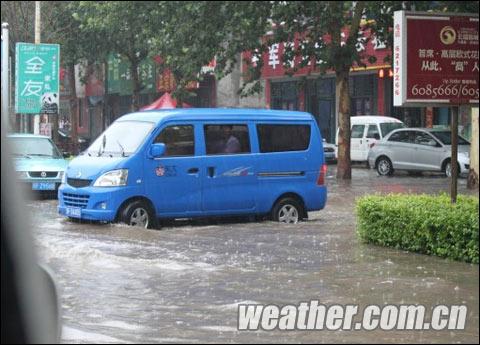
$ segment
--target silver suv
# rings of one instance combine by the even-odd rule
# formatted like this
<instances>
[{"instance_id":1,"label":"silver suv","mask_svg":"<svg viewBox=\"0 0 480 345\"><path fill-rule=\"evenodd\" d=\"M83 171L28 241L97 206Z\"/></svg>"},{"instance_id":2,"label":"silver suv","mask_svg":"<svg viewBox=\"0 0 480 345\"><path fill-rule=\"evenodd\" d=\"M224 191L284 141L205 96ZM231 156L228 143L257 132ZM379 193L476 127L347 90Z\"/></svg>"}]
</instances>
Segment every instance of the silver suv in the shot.
<instances>
[{"instance_id":1,"label":"silver suv","mask_svg":"<svg viewBox=\"0 0 480 345\"><path fill-rule=\"evenodd\" d=\"M416 128L405 128L393 131L371 148L368 158L370 167L376 169L379 175L385 176L393 174L394 170L406 170L410 172L427 171L433 171L444 172L447 177L451 176L451 131L447 130ZM459 135L458 150L458 170L459 174L464 174L468 173L470 166L470 143Z\"/></svg>"}]
</instances>

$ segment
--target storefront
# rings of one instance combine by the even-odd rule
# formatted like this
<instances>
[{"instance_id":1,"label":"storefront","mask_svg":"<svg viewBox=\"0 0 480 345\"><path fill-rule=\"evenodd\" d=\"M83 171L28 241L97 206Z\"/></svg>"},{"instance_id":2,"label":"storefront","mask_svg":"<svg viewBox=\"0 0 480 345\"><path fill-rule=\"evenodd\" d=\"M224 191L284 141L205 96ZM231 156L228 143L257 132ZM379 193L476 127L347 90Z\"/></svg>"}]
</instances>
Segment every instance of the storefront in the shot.
<instances>
[{"instance_id":1,"label":"storefront","mask_svg":"<svg viewBox=\"0 0 480 345\"><path fill-rule=\"evenodd\" d=\"M262 77L265 82L266 108L305 111L312 113L317 120L322 130L322 136L330 142L334 142L338 119L338 111L336 101L335 74L332 72L322 75L310 66L300 68L291 76L286 76L283 64L284 43L271 46L263 61ZM425 108L398 108L393 106L393 86L391 65L385 63L385 58L390 54L390 50L381 45L374 45L371 40L364 45L357 48L365 51L366 55L376 57L376 63L366 63L366 67L355 67L350 71L349 90L351 105L351 116L380 115L395 117L401 120L411 127L420 127L425 126ZM298 57L291 65L299 64Z\"/></svg>"}]
</instances>

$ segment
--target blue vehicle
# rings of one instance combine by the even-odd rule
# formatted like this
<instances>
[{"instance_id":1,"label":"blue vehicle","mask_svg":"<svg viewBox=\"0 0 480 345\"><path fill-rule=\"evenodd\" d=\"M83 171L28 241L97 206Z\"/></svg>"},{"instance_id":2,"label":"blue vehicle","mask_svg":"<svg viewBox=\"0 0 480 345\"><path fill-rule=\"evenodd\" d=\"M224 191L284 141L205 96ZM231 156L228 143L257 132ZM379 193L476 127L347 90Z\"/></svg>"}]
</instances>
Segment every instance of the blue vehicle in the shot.
<instances>
[{"instance_id":1,"label":"blue vehicle","mask_svg":"<svg viewBox=\"0 0 480 345\"><path fill-rule=\"evenodd\" d=\"M29 134L12 134L7 136L7 140L9 140L14 158L16 172L18 180L27 190L45 193L56 194L63 178L64 172L68 164L58 149L49 137Z\"/></svg>"},{"instance_id":2,"label":"blue vehicle","mask_svg":"<svg viewBox=\"0 0 480 345\"><path fill-rule=\"evenodd\" d=\"M128 114L118 119L80 156L71 161L67 169L63 183L59 189L59 213L71 218L108 222L117 221L131 225L152 228L157 226L158 218L185 218L255 214L260 215L270 215L273 220L289 223L295 223L308 217L307 211L322 210L326 205L325 166L320 130L311 114L299 112L239 109L174 109Z\"/></svg>"}]
</instances>

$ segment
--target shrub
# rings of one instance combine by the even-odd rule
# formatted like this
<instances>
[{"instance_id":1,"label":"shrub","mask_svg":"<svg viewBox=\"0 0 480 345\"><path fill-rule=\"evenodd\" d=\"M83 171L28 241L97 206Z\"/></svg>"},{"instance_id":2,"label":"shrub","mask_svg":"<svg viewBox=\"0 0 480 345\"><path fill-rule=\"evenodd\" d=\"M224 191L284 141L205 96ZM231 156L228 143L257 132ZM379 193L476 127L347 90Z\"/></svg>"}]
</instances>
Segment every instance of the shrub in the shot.
<instances>
[{"instance_id":1,"label":"shrub","mask_svg":"<svg viewBox=\"0 0 480 345\"><path fill-rule=\"evenodd\" d=\"M356 209L358 221L357 226L357 232L360 238L365 242L426 254L449 258L479 264L479 198L471 196L459 196L457 204L451 205L449 196L445 194L436 196L432 195L411 195L393 194L385 196L377 195L366 196L358 199Z\"/></svg>"}]
</instances>

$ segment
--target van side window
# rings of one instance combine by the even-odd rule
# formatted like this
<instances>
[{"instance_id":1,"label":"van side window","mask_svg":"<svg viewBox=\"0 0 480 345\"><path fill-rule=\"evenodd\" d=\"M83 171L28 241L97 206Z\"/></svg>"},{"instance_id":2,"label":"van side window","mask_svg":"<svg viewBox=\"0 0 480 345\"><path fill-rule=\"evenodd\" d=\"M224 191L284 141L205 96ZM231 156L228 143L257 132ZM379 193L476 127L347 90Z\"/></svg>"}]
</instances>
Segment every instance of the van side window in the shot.
<instances>
[{"instance_id":1,"label":"van side window","mask_svg":"<svg viewBox=\"0 0 480 345\"><path fill-rule=\"evenodd\" d=\"M351 131L351 138L354 139L359 139L363 138L364 128L365 130L365 125L353 125Z\"/></svg>"},{"instance_id":2,"label":"van side window","mask_svg":"<svg viewBox=\"0 0 480 345\"><path fill-rule=\"evenodd\" d=\"M370 124L367 131L367 138L370 139L375 139L379 140L380 138L380 134L378 128L379 127L375 124Z\"/></svg>"},{"instance_id":3,"label":"van side window","mask_svg":"<svg viewBox=\"0 0 480 345\"><path fill-rule=\"evenodd\" d=\"M195 151L194 148L194 130L192 125L181 125L177 126L171 126L164 128L154 141L154 143L164 143L166 146L166 151L164 156L193 156Z\"/></svg>"},{"instance_id":4,"label":"van side window","mask_svg":"<svg viewBox=\"0 0 480 345\"><path fill-rule=\"evenodd\" d=\"M247 125L227 124L223 125L205 125L204 130L206 145L206 154L209 155L234 154L251 153L248 127Z\"/></svg>"},{"instance_id":5,"label":"van side window","mask_svg":"<svg viewBox=\"0 0 480 345\"><path fill-rule=\"evenodd\" d=\"M258 137L261 153L298 151L304 151L308 149L310 141L311 131L310 125L276 125L262 124L257 126Z\"/></svg>"}]
</instances>

